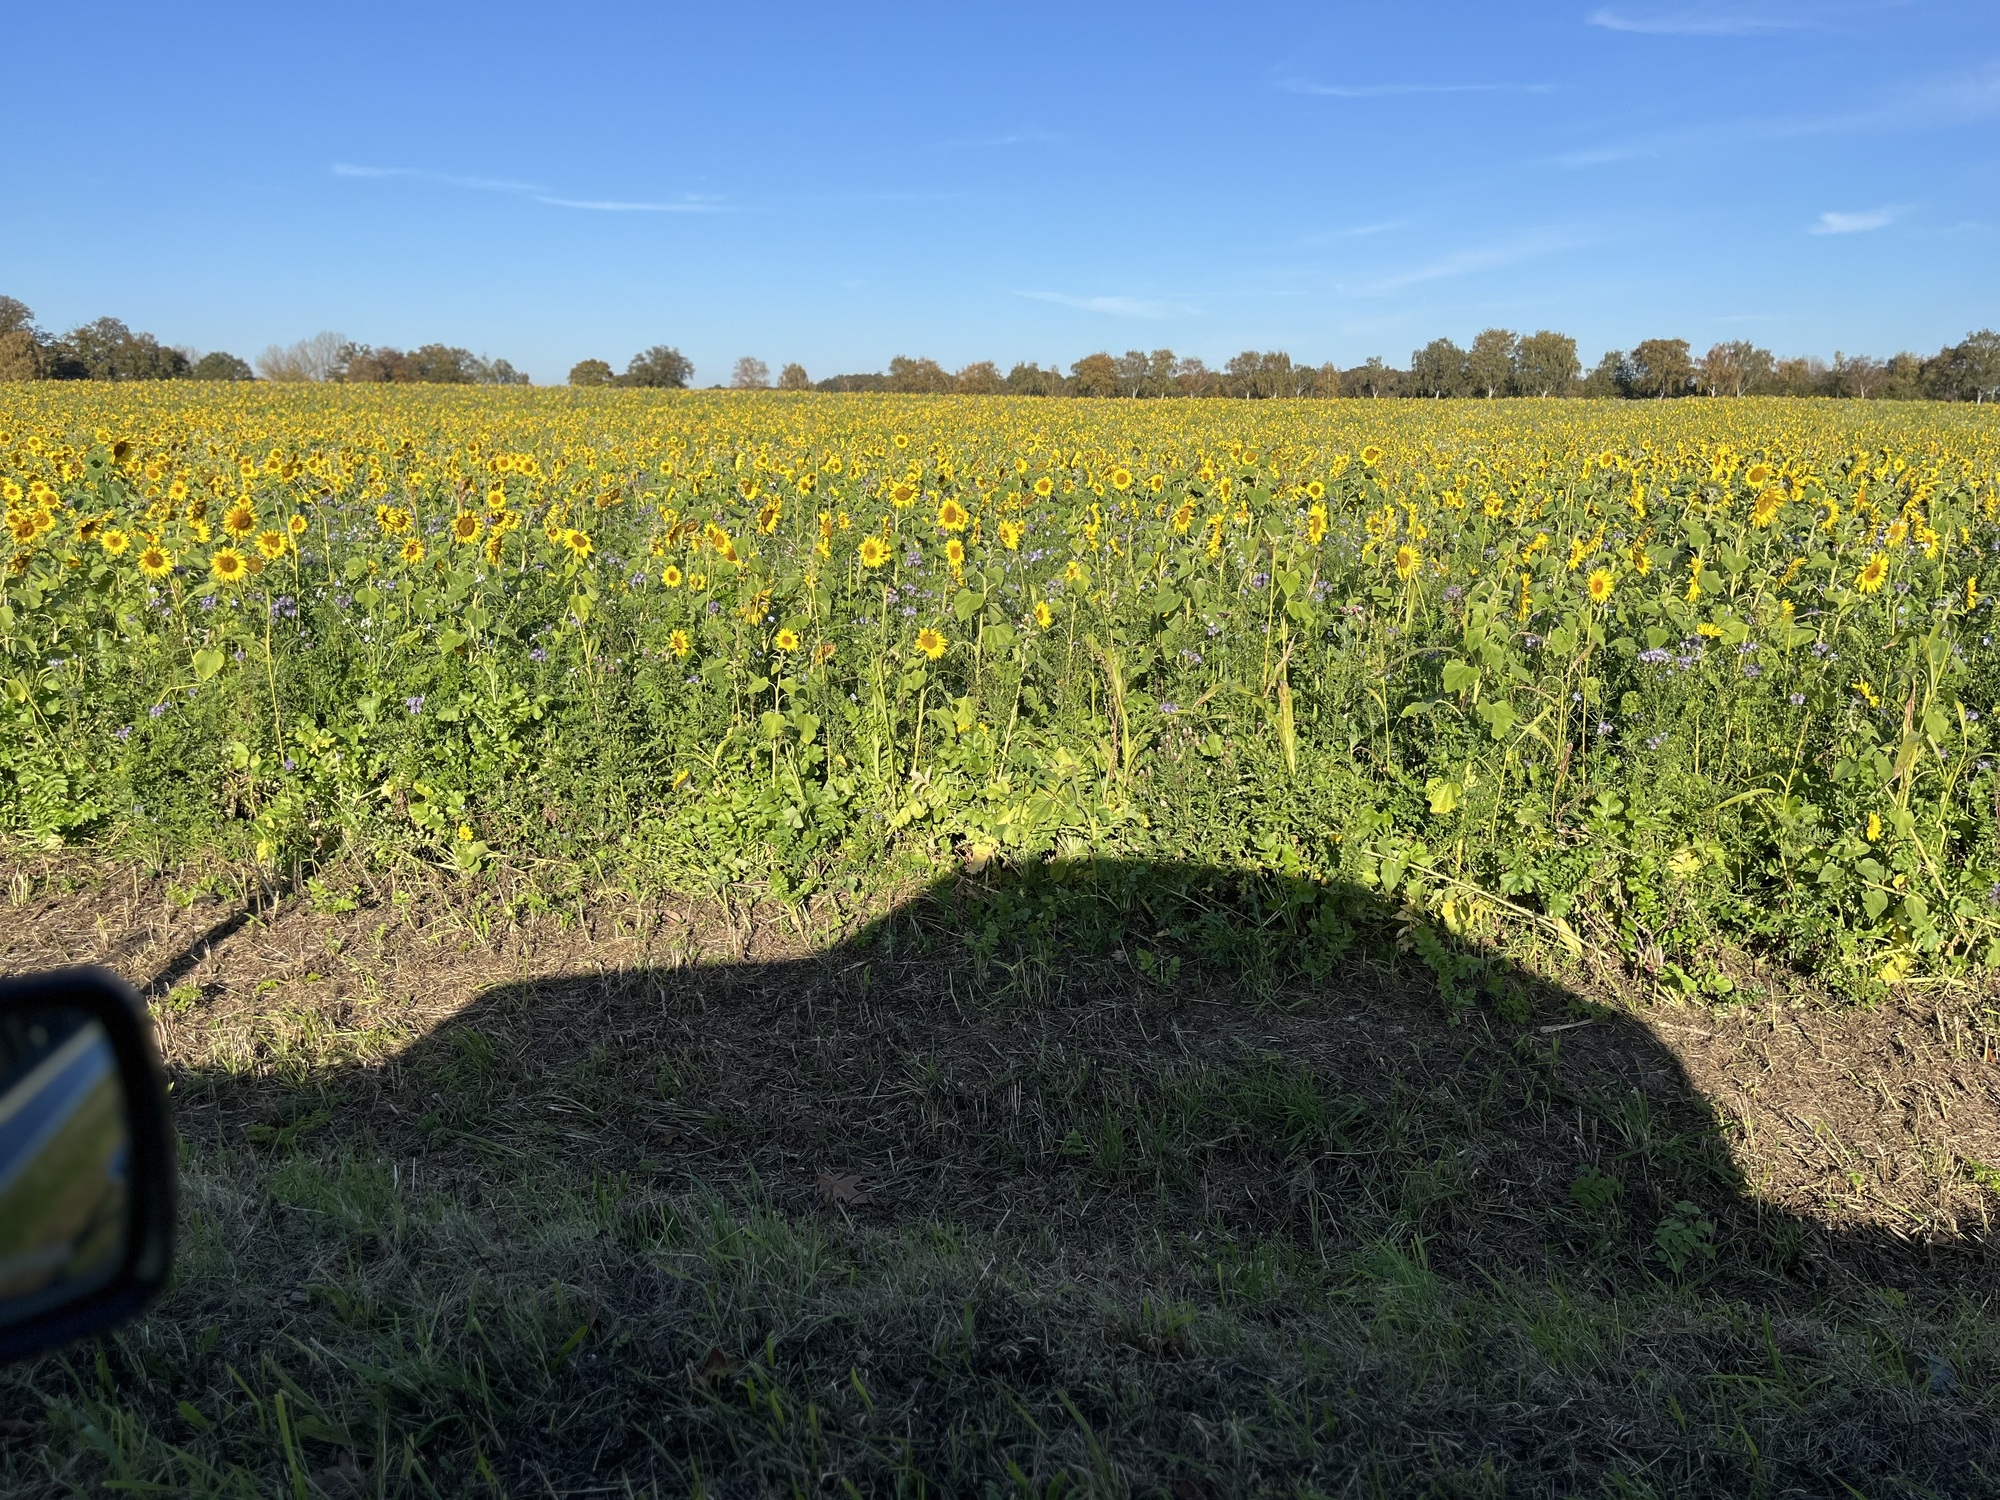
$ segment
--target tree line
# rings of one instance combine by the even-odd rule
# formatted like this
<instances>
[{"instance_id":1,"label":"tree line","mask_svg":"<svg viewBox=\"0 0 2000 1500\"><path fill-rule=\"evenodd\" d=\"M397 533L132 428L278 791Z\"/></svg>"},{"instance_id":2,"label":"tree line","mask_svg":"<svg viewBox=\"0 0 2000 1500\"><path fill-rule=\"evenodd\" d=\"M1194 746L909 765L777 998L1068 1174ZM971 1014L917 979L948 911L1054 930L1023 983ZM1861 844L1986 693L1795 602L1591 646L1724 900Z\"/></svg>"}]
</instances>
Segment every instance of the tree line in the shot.
<instances>
[{"instance_id":1,"label":"tree line","mask_svg":"<svg viewBox=\"0 0 2000 1500\"><path fill-rule=\"evenodd\" d=\"M773 382L768 364L751 356L737 360L729 382L731 388L1127 398L1495 398L1504 396L1656 399L1756 395L1969 401L2000 400L2000 334L1983 329L1929 357L1907 352L1884 359L1838 352L1830 363L1816 357L1781 358L1747 341L1719 342L1698 357L1685 339L1648 339L1627 350L1611 350L1586 374L1572 337L1546 329L1527 335L1489 327L1463 348L1444 337L1415 350L1401 370L1376 357L1353 367L1299 362L1283 351L1244 351L1217 369L1168 349L1091 353L1068 367L1019 361L1003 374L993 361L977 361L952 372L933 359L896 356L884 372L841 374L813 381L799 363L785 364ZM232 353L171 347L108 316L56 336L39 329L25 303L0 295L0 381L38 379L239 381L528 385L530 378L507 362L436 342L408 350L358 343L332 331L264 350L253 365ZM694 363L674 347L661 343L634 354L621 373L601 359L583 359L568 372L570 386L685 388L693 382Z\"/></svg>"},{"instance_id":2,"label":"tree line","mask_svg":"<svg viewBox=\"0 0 2000 1500\"><path fill-rule=\"evenodd\" d=\"M1757 395L1964 401L2000 400L2000 334L1982 329L1928 357L1905 352L1886 359L1837 353L1831 363L1816 357L1782 358L1747 341L1720 342L1698 357L1685 339L1648 339L1629 351L1611 350L1586 374L1573 337L1547 330L1524 335L1496 328L1482 331L1466 349L1443 337L1413 351L1407 368L1399 369L1376 357L1354 367L1298 362L1283 351L1244 351L1218 370L1168 349L1090 354L1068 368L1018 362L1005 375L989 360L949 372L933 359L897 356L883 373L842 374L813 383L799 364L786 365L776 384L778 389L1134 398L1414 398L1583 397L1644 399ZM772 383L762 360L739 359L730 384L736 388L766 388Z\"/></svg>"},{"instance_id":3,"label":"tree line","mask_svg":"<svg viewBox=\"0 0 2000 1500\"><path fill-rule=\"evenodd\" d=\"M18 299L0 295L0 380L143 380L188 379L230 381L481 384L486 385L528 385L529 377L504 359L489 360L462 348L434 342L409 351L356 343L337 333L325 332L289 345L271 345L252 363L227 351L202 352L161 344L153 334L134 331L120 319L103 317L56 336L38 328L30 308Z\"/></svg>"}]
</instances>

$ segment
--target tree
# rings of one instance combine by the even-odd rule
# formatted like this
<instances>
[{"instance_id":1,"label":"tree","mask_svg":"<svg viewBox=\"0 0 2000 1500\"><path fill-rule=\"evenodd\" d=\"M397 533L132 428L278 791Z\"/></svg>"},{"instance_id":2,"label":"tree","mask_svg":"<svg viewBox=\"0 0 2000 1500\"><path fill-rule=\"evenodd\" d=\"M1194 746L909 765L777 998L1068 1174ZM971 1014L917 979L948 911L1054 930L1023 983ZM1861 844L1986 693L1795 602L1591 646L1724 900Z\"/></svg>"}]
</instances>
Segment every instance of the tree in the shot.
<instances>
[{"instance_id":1,"label":"tree","mask_svg":"<svg viewBox=\"0 0 2000 1500\"><path fill-rule=\"evenodd\" d=\"M504 358L489 361L482 356L474 359L472 366L472 376L475 383L483 385L508 386L527 386L532 384L530 376L525 372L517 370Z\"/></svg>"},{"instance_id":2,"label":"tree","mask_svg":"<svg viewBox=\"0 0 2000 1500\"><path fill-rule=\"evenodd\" d=\"M1085 397L1110 397L1118 395L1118 371L1116 363L1107 352L1099 352L1087 356L1071 366L1072 391L1075 395Z\"/></svg>"},{"instance_id":3,"label":"tree","mask_svg":"<svg viewBox=\"0 0 2000 1500\"><path fill-rule=\"evenodd\" d=\"M915 394L941 394L951 390L951 377L935 360L927 358L911 358L899 355L891 359L888 369L889 387L893 391Z\"/></svg>"},{"instance_id":4,"label":"tree","mask_svg":"<svg viewBox=\"0 0 2000 1500\"><path fill-rule=\"evenodd\" d=\"M1345 372L1342 377L1343 388L1355 396L1364 396L1374 399L1401 394L1406 377L1403 372L1388 366L1380 356L1371 356L1363 365Z\"/></svg>"},{"instance_id":5,"label":"tree","mask_svg":"<svg viewBox=\"0 0 2000 1500\"><path fill-rule=\"evenodd\" d=\"M0 382L46 379L48 373L47 358L40 342L29 329L18 328L0 335Z\"/></svg>"},{"instance_id":6,"label":"tree","mask_svg":"<svg viewBox=\"0 0 2000 1500\"><path fill-rule=\"evenodd\" d=\"M1439 338L1413 353L1409 375L1416 393L1434 398L1455 397L1465 393L1468 381L1467 354L1448 338Z\"/></svg>"},{"instance_id":7,"label":"tree","mask_svg":"<svg viewBox=\"0 0 2000 1500\"><path fill-rule=\"evenodd\" d=\"M389 346L380 347L351 343L343 347L340 358L331 379L343 383L386 383L410 381L409 357L402 351ZM260 359L259 364L268 380L294 382L311 378L291 372L295 367ZM284 373L271 373L276 368Z\"/></svg>"},{"instance_id":8,"label":"tree","mask_svg":"<svg viewBox=\"0 0 2000 1500\"><path fill-rule=\"evenodd\" d=\"M676 349L665 345L656 345L634 356L618 384L646 388L686 388L694 372L693 363Z\"/></svg>"},{"instance_id":9,"label":"tree","mask_svg":"<svg viewBox=\"0 0 2000 1500\"><path fill-rule=\"evenodd\" d=\"M781 371L777 383L777 389L788 391L803 391L811 389L811 383L805 368L800 364L795 362L786 364Z\"/></svg>"},{"instance_id":10,"label":"tree","mask_svg":"<svg viewBox=\"0 0 2000 1500\"><path fill-rule=\"evenodd\" d=\"M0 295L0 337L19 332L27 332L32 336L36 332L31 309L24 303L14 297Z\"/></svg>"},{"instance_id":11,"label":"tree","mask_svg":"<svg viewBox=\"0 0 2000 1500\"><path fill-rule=\"evenodd\" d=\"M288 346L271 345L256 359L257 369L265 379L282 382L315 382L339 379L346 362L344 352L355 347L344 335L330 331L324 331Z\"/></svg>"},{"instance_id":12,"label":"tree","mask_svg":"<svg viewBox=\"0 0 2000 1500\"><path fill-rule=\"evenodd\" d=\"M1848 356L1837 350L1829 376L1830 394L1861 399L1870 399L1879 396L1887 374L1886 362L1864 355Z\"/></svg>"},{"instance_id":13,"label":"tree","mask_svg":"<svg viewBox=\"0 0 2000 1500\"><path fill-rule=\"evenodd\" d=\"M732 389L766 389L769 385L769 368L762 360L749 356L743 356L736 361L732 372L731 385Z\"/></svg>"},{"instance_id":14,"label":"tree","mask_svg":"<svg viewBox=\"0 0 2000 1500\"><path fill-rule=\"evenodd\" d=\"M1198 398L1217 394L1221 384L1214 374L1198 356L1187 356L1175 360L1172 372L1172 389L1179 395Z\"/></svg>"},{"instance_id":15,"label":"tree","mask_svg":"<svg viewBox=\"0 0 2000 1500\"><path fill-rule=\"evenodd\" d=\"M1282 351L1242 351L1225 365L1224 378L1227 394L1244 399L1267 399L1294 396L1299 393L1298 373L1289 354Z\"/></svg>"},{"instance_id":16,"label":"tree","mask_svg":"<svg viewBox=\"0 0 2000 1500\"><path fill-rule=\"evenodd\" d=\"M1058 368L1044 369L1035 362L1019 362L1009 370L1004 383L1007 394L1029 396L1048 396L1061 394L1062 378Z\"/></svg>"},{"instance_id":17,"label":"tree","mask_svg":"<svg viewBox=\"0 0 2000 1500\"><path fill-rule=\"evenodd\" d=\"M613 384L616 378L609 363L598 359L585 359L572 366L566 381L571 387L601 387Z\"/></svg>"},{"instance_id":18,"label":"tree","mask_svg":"<svg viewBox=\"0 0 2000 1500\"><path fill-rule=\"evenodd\" d=\"M1632 369L1622 350L1608 350L1582 384L1582 395L1595 399L1622 398L1630 393Z\"/></svg>"},{"instance_id":19,"label":"tree","mask_svg":"<svg viewBox=\"0 0 2000 1500\"><path fill-rule=\"evenodd\" d=\"M1792 397L1805 397L1827 393L1829 370L1824 361L1814 357L1799 357L1777 361L1773 374L1765 388L1772 393Z\"/></svg>"},{"instance_id":20,"label":"tree","mask_svg":"<svg viewBox=\"0 0 2000 1500\"><path fill-rule=\"evenodd\" d=\"M1969 400L1978 403L2000 399L2000 333L1987 329L1969 334L1960 344L1942 350L1936 362L1936 389L1944 399Z\"/></svg>"},{"instance_id":21,"label":"tree","mask_svg":"<svg viewBox=\"0 0 2000 1500\"><path fill-rule=\"evenodd\" d=\"M1003 393L1006 388L1004 380L993 361L980 361L969 364L958 371L953 378L955 387L961 393L979 395L993 395Z\"/></svg>"},{"instance_id":22,"label":"tree","mask_svg":"<svg viewBox=\"0 0 2000 1500\"><path fill-rule=\"evenodd\" d=\"M1581 374L1576 341L1567 335L1548 330L1541 330L1520 340L1516 349L1513 388L1518 394L1540 397L1566 396L1572 393Z\"/></svg>"},{"instance_id":23,"label":"tree","mask_svg":"<svg viewBox=\"0 0 2000 1500\"><path fill-rule=\"evenodd\" d=\"M253 381L256 377L250 365L238 356L222 351L214 351L204 355L194 363L190 371L191 377L198 380L235 382Z\"/></svg>"},{"instance_id":24,"label":"tree","mask_svg":"<svg viewBox=\"0 0 2000 1500\"><path fill-rule=\"evenodd\" d=\"M66 378L118 381L182 378L187 374L191 364L181 351L160 345L151 333L135 333L120 320L106 316L72 330L50 352L54 373Z\"/></svg>"},{"instance_id":25,"label":"tree","mask_svg":"<svg viewBox=\"0 0 2000 1500\"><path fill-rule=\"evenodd\" d=\"M1771 352L1757 348L1746 340L1714 344L1702 357L1697 368L1698 385L1712 397L1727 396L1740 397L1770 382L1775 366Z\"/></svg>"},{"instance_id":26,"label":"tree","mask_svg":"<svg viewBox=\"0 0 2000 1500\"><path fill-rule=\"evenodd\" d=\"M1651 339L1641 342L1632 352L1630 361L1632 370L1631 388L1638 395L1656 398L1686 395L1694 379L1694 368L1688 341L1678 339Z\"/></svg>"},{"instance_id":27,"label":"tree","mask_svg":"<svg viewBox=\"0 0 2000 1500\"><path fill-rule=\"evenodd\" d=\"M1466 375L1471 390L1490 400L1510 390L1514 374L1516 354L1520 343L1519 336L1508 330L1489 327L1477 335L1466 356Z\"/></svg>"},{"instance_id":28,"label":"tree","mask_svg":"<svg viewBox=\"0 0 2000 1500\"><path fill-rule=\"evenodd\" d=\"M1886 362L1881 393L1883 400L1909 400L1922 399L1925 394L1926 361L1919 355L1908 351L1895 354Z\"/></svg>"}]
</instances>

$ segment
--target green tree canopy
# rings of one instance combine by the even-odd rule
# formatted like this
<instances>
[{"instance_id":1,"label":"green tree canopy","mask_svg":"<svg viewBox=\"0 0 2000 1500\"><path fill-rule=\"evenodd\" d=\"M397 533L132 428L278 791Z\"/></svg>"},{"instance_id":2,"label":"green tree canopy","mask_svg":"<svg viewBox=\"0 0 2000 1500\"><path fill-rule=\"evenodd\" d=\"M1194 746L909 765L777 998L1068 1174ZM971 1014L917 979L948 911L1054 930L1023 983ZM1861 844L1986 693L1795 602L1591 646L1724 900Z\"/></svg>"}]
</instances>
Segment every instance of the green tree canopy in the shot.
<instances>
[{"instance_id":1,"label":"green tree canopy","mask_svg":"<svg viewBox=\"0 0 2000 1500\"><path fill-rule=\"evenodd\" d=\"M671 346L656 345L634 356L619 381L623 385L650 388L685 388L694 374L693 362Z\"/></svg>"},{"instance_id":2,"label":"green tree canopy","mask_svg":"<svg viewBox=\"0 0 2000 1500\"><path fill-rule=\"evenodd\" d=\"M257 378L248 362L239 357L224 351L213 351L202 356L191 368L190 374L193 379L216 381L250 381Z\"/></svg>"}]
</instances>

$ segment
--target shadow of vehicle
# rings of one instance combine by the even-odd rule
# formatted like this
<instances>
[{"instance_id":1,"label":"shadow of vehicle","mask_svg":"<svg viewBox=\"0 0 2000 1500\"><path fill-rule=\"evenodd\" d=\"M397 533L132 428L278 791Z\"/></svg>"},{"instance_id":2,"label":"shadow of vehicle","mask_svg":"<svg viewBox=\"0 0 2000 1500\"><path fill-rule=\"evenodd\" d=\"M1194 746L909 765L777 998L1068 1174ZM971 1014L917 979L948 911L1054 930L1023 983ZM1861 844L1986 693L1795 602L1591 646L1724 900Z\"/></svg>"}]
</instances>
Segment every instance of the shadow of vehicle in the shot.
<instances>
[{"instance_id":1,"label":"shadow of vehicle","mask_svg":"<svg viewBox=\"0 0 2000 1500\"><path fill-rule=\"evenodd\" d=\"M176 1086L182 1134L223 1185L191 1193L211 1250L128 1346L160 1388L123 1397L166 1430L181 1390L224 1389L216 1361L149 1365L147 1352L199 1343L205 1325L287 1391L316 1454L344 1453L360 1489L593 1486L968 1493L1967 1494L2000 1489L1991 1241L1920 1245L1887 1233L1837 1233L1759 1201L1720 1118L1647 1025L1475 949L1405 935L1369 895L1168 862L1096 861L954 877L827 949L773 961L714 962L662 941L647 963L499 986L383 1064L285 1074L183 1073ZM230 1281L280 1280L301 1290L249 1309Z\"/></svg>"}]
</instances>

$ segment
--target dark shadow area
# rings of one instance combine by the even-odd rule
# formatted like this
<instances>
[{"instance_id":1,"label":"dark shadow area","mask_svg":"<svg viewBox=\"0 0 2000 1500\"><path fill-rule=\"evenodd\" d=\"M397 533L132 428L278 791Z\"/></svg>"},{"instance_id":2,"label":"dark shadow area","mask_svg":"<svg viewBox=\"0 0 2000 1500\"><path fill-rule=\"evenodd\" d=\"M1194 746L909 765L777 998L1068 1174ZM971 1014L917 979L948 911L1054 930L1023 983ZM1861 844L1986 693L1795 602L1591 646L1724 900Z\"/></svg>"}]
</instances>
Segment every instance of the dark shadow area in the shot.
<instances>
[{"instance_id":1,"label":"dark shadow area","mask_svg":"<svg viewBox=\"0 0 2000 1500\"><path fill-rule=\"evenodd\" d=\"M1724 1125L1648 1027L1484 952L1409 934L1369 896L1187 865L1094 862L948 880L826 952L785 962L672 963L498 987L386 1064L296 1076L183 1076L176 1085L180 1127L197 1154L260 1153L272 1170L335 1185L278 1192L267 1235L301 1257L299 1303L326 1319L289 1357L306 1392L346 1379L311 1351L383 1337L379 1306L360 1292L400 1264L442 1286L444 1246L474 1244L436 1328L430 1367L479 1368L482 1386L385 1376L373 1401L405 1428L457 1432L426 1472L448 1493L486 1468L525 1493L615 1482L751 1494L773 1489L990 1493L1973 1494L2000 1488L1988 1252L1826 1230L1760 1203L1735 1166ZM428 1241L401 1208L370 1218L339 1185L374 1162L404 1194L411 1173L474 1228ZM365 1474L396 1472L397 1451L334 1422ZM198 1329L215 1311L169 1301L152 1321ZM297 1337L282 1301L260 1338Z\"/></svg>"}]
</instances>

